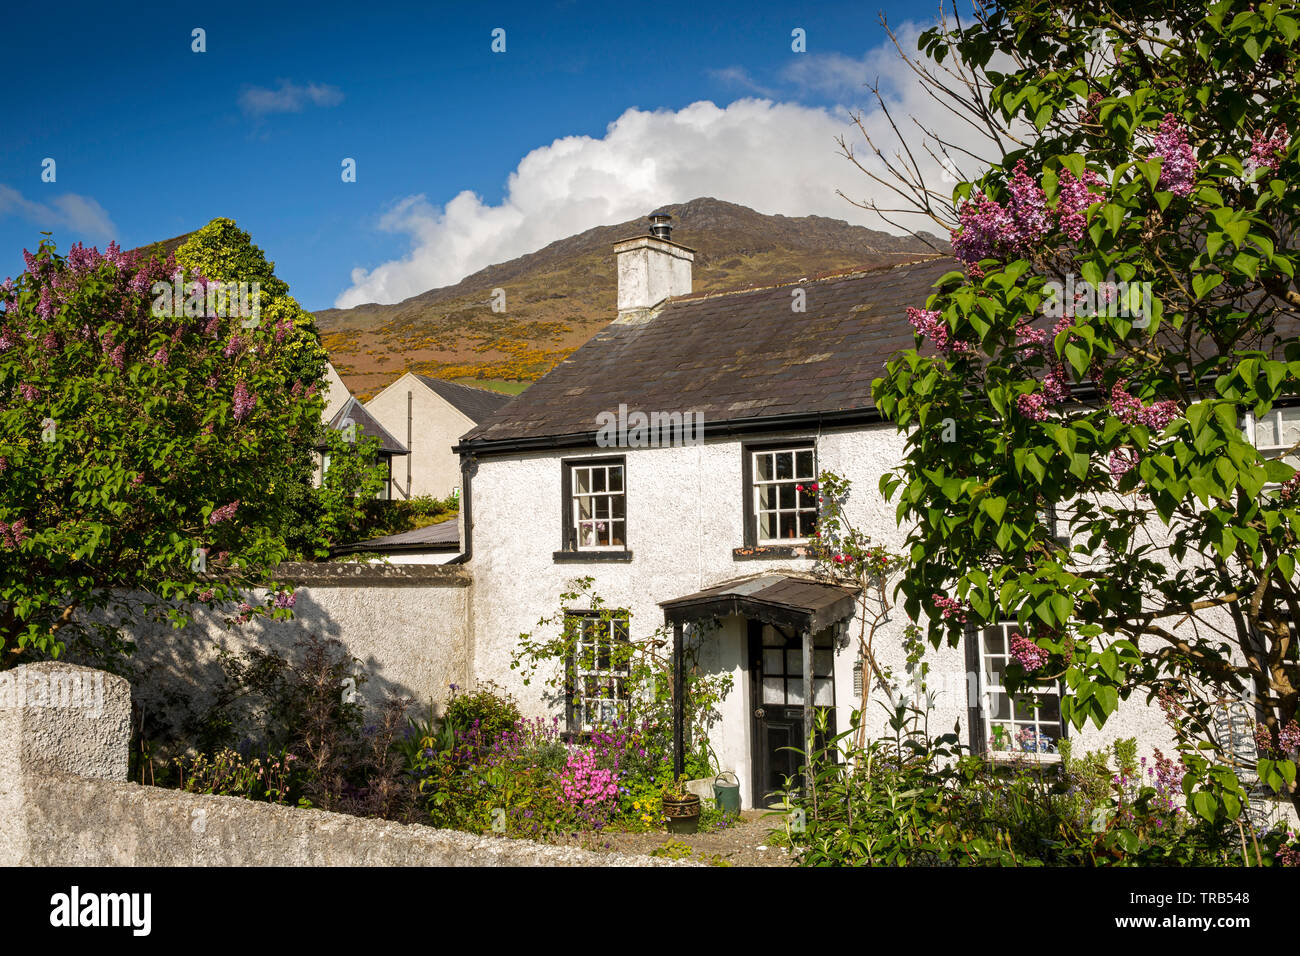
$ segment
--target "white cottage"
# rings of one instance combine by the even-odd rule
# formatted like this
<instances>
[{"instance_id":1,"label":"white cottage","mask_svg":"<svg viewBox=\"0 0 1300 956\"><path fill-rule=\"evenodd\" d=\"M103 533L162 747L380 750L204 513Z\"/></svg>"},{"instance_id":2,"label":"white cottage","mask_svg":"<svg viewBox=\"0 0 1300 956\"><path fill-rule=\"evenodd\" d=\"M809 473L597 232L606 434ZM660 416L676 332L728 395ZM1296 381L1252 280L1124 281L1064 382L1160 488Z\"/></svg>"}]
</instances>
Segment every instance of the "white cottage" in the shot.
<instances>
[{"instance_id":1,"label":"white cottage","mask_svg":"<svg viewBox=\"0 0 1300 956\"><path fill-rule=\"evenodd\" d=\"M466 434L457 447L462 463L462 558L473 572L470 657L473 677L506 687L537 715L547 708L536 687L525 687L509 663L517 637L556 609L558 596L575 577L590 574L607 606L628 608L630 634L639 638L666 624L677 633L705 619L722 622L706 636L701 666L735 679L710 740L724 767L738 774L745 806L761 805L795 767L786 747L798 746L810 718L806 700L830 708L841 731L859 702L856 600L850 591L811 579L808 540L818 511L815 496L799 489L827 469L853 480L849 516L878 543L900 551L904 538L877 480L901 460L904 442L870 404L870 384L891 354L913 342L904 308L923 304L935 280L954 266L938 258L765 288L717 294L691 294L692 250L673 241L665 217L657 217L650 234L617 243L619 317L519 398ZM1006 628L968 633L964 647L929 652L930 687L938 692L929 728L937 734L957 728L964 742L981 751L993 733L1071 734L1083 750L1101 747L1117 737L1138 736L1142 754L1174 746L1159 709L1135 698L1123 704L1102 735L1090 727L1079 734L1061 725L1058 692L1038 695L1037 710L1016 709L998 681L1008 652ZM902 674L904 614L896 610L876 638L877 659ZM581 705L566 715L572 731L582 731L590 712ZM872 733L884 733L884 713L873 704L867 716ZM610 446L611 420L628 426ZM1300 430L1300 416L1277 425Z\"/></svg>"}]
</instances>

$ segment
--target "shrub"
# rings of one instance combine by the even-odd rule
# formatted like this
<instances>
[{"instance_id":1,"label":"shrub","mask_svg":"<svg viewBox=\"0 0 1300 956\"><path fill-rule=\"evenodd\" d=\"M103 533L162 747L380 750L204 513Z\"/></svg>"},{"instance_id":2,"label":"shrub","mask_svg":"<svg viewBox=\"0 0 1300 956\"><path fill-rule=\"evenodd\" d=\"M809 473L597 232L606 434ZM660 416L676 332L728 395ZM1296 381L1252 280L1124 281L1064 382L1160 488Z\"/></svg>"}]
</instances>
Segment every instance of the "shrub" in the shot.
<instances>
[{"instance_id":1,"label":"shrub","mask_svg":"<svg viewBox=\"0 0 1300 956\"><path fill-rule=\"evenodd\" d=\"M444 718L459 734L477 729L478 733L476 739L490 743L506 731L513 730L522 718L515 699L492 682L485 682L480 689L467 693L460 693L456 685L451 685L452 695L446 705Z\"/></svg>"}]
</instances>

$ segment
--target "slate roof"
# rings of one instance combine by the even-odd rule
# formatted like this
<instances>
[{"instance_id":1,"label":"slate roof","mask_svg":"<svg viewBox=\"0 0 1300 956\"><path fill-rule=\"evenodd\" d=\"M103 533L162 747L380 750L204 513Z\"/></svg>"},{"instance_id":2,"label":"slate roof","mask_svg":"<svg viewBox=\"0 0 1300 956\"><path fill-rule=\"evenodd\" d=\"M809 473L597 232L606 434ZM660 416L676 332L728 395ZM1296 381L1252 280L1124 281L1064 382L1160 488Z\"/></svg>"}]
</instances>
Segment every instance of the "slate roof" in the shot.
<instances>
[{"instance_id":1,"label":"slate roof","mask_svg":"<svg viewBox=\"0 0 1300 956\"><path fill-rule=\"evenodd\" d=\"M462 444L595 433L597 415L626 403L629 410L701 413L707 425L780 415L804 415L871 409L870 386L894 352L913 345L915 335L905 316L907 306L923 307L936 279L958 267L950 257L932 257L905 264L754 290L675 297L648 321L614 321L514 401L465 435ZM794 289L804 289L806 312L792 310Z\"/></svg>"},{"instance_id":2,"label":"slate roof","mask_svg":"<svg viewBox=\"0 0 1300 956\"><path fill-rule=\"evenodd\" d=\"M356 552L390 552L394 553L416 551L458 551L460 546L458 520L451 519L436 524L406 532L372 539L332 549L331 554L340 554Z\"/></svg>"},{"instance_id":3,"label":"slate roof","mask_svg":"<svg viewBox=\"0 0 1300 956\"><path fill-rule=\"evenodd\" d=\"M359 437L378 437L380 441L379 451L395 455L407 455L408 451L404 444L391 435L355 397L351 397L328 423L327 428L341 431L345 420L350 419L356 424Z\"/></svg>"},{"instance_id":4,"label":"slate roof","mask_svg":"<svg viewBox=\"0 0 1300 956\"><path fill-rule=\"evenodd\" d=\"M477 424L489 417L513 400L514 396L490 390L477 388L417 374L415 377Z\"/></svg>"}]
</instances>

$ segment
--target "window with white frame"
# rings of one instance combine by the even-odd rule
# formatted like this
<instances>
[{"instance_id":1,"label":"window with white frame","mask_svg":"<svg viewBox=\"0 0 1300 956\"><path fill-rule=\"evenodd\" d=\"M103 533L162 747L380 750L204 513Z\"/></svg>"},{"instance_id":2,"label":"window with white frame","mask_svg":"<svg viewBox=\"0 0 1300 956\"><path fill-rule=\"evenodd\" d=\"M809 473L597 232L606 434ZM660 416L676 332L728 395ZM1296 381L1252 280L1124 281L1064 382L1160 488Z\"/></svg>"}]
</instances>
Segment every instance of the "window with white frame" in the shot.
<instances>
[{"instance_id":1,"label":"window with white frame","mask_svg":"<svg viewBox=\"0 0 1300 956\"><path fill-rule=\"evenodd\" d=\"M567 463L566 546L569 550L626 550L626 492L624 480L624 463L622 459L596 461L576 461Z\"/></svg>"},{"instance_id":2,"label":"window with white frame","mask_svg":"<svg viewBox=\"0 0 1300 956\"><path fill-rule=\"evenodd\" d=\"M568 724L571 732L583 732L611 726L613 722L626 716L629 697L629 619L625 616L590 613L572 613L566 616L566 625L573 637L573 655L568 667L569 712Z\"/></svg>"},{"instance_id":3,"label":"window with white frame","mask_svg":"<svg viewBox=\"0 0 1300 956\"><path fill-rule=\"evenodd\" d=\"M983 723L983 742L986 750L1046 753L1055 753L1063 732L1060 686L1013 694L1005 686L1006 667L1012 659L1013 641L1022 635L1014 622L985 627L970 634L967 639L977 642L980 689L980 711Z\"/></svg>"},{"instance_id":4,"label":"window with white frame","mask_svg":"<svg viewBox=\"0 0 1300 956\"><path fill-rule=\"evenodd\" d=\"M1271 459L1279 458L1295 468L1300 469L1300 406L1273 407L1263 417L1248 413L1246 417L1246 431L1249 438L1263 457Z\"/></svg>"},{"instance_id":5,"label":"window with white frame","mask_svg":"<svg viewBox=\"0 0 1300 956\"><path fill-rule=\"evenodd\" d=\"M755 449L749 451L753 518L756 526L755 544L784 544L804 542L812 535L817 519L817 491L812 487L817 477L814 447L810 444L797 446Z\"/></svg>"}]
</instances>

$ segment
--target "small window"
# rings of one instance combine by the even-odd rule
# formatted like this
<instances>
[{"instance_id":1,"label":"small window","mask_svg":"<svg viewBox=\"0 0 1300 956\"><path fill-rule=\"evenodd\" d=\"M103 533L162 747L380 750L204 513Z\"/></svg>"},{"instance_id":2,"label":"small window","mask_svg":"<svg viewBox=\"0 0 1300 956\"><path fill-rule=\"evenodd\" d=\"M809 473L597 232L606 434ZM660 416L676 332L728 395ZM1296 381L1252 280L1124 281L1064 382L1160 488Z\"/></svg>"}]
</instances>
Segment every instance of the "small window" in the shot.
<instances>
[{"instance_id":1,"label":"small window","mask_svg":"<svg viewBox=\"0 0 1300 956\"><path fill-rule=\"evenodd\" d=\"M753 530L753 543L761 545L805 543L812 534L817 518L817 492L812 486L817 476L814 446L807 445L747 449L750 490L750 512Z\"/></svg>"},{"instance_id":2,"label":"small window","mask_svg":"<svg viewBox=\"0 0 1300 956\"><path fill-rule=\"evenodd\" d=\"M626 717L629 698L629 619L624 616L612 616L606 619L594 613L571 613L566 616L566 629L571 628L575 639L573 657L568 663L566 684L568 688L568 726L571 733L585 732L608 727Z\"/></svg>"},{"instance_id":3,"label":"small window","mask_svg":"<svg viewBox=\"0 0 1300 956\"><path fill-rule=\"evenodd\" d=\"M625 470L624 460L620 459L578 460L565 462L565 509L564 550L571 551L627 550L627 537Z\"/></svg>"},{"instance_id":4,"label":"small window","mask_svg":"<svg viewBox=\"0 0 1300 956\"><path fill-rule=\"evenodd\" d=\"M1020 634L1017 623L1012 622L992 626L968 633L967 640L972 642L980 690L978 713L982 728L975 741L979 750L1055 753L1064 730L1061 714L1061 696L1059 683L1055 688L1012 694L1005 688L1005 674L1011 657L1012 643Z\"/></svg>"},{"instance_id":5,"label":"small window","mask_svg":"<svg viewBox=\"0 0 1300 956\"><path fill-rule=\"evenodd\" d=\"M1264 458L1272 459L1279 458L1300 471L1300 406L1274 407L1260 418L1248 413L1246 420L1247 436Z\"/></svg>"}]
</instances>

